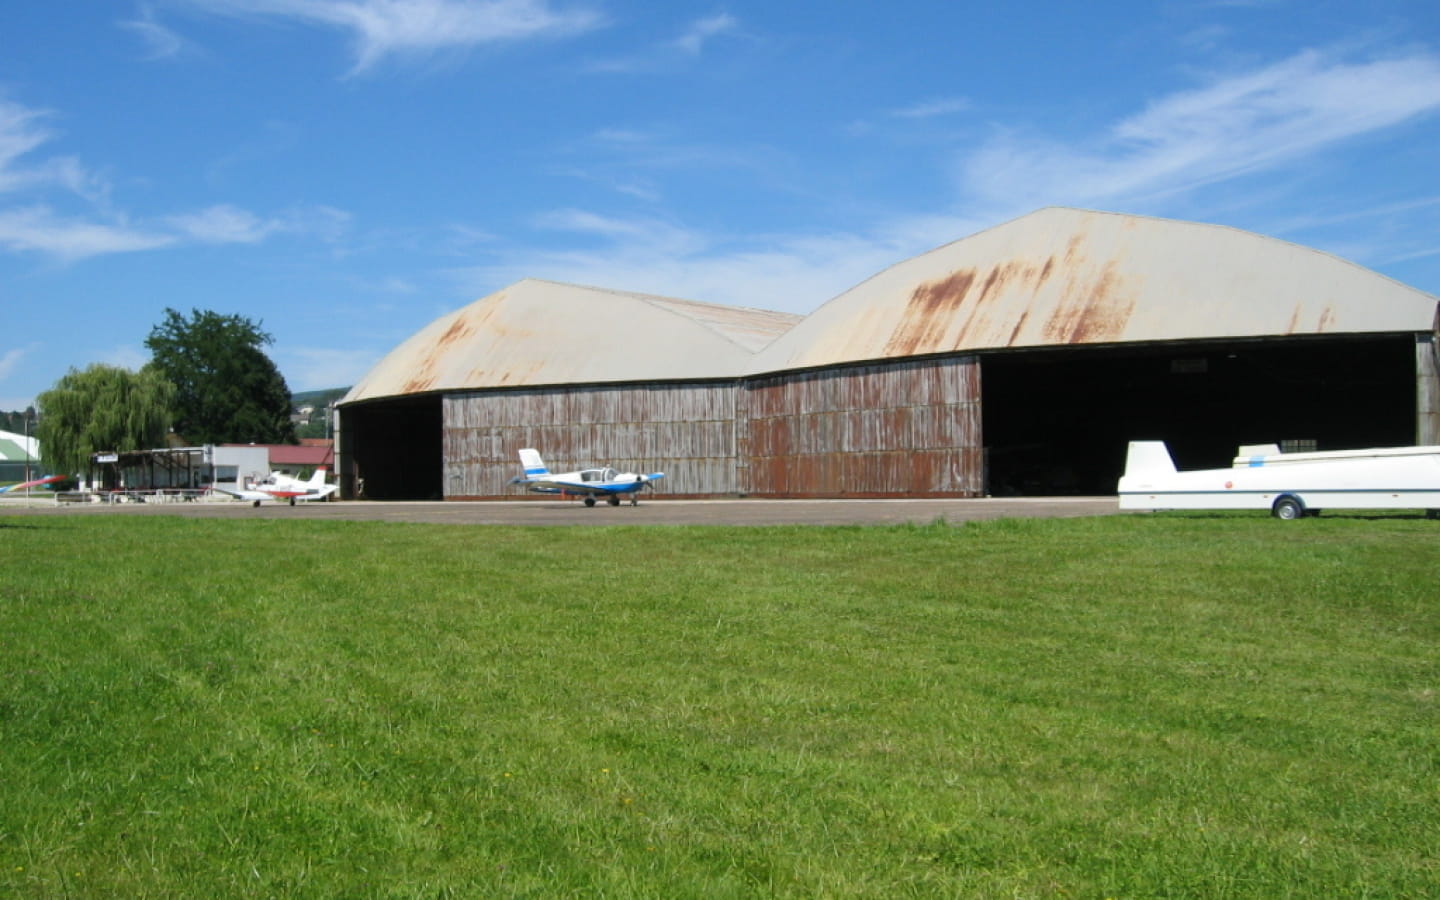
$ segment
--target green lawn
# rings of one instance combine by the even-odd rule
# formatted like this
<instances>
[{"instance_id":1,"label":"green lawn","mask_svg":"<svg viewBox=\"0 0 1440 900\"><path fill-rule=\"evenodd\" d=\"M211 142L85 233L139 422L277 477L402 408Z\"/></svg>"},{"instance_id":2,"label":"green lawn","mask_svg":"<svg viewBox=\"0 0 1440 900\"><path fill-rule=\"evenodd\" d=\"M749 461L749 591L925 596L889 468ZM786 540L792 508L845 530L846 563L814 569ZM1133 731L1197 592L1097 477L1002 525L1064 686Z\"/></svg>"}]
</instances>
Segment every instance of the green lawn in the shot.
<instances>
[{"instance_id":1,"label":"green lawn","mask_svg":"<svg viewBox=\"0 0 1440 900\"><path fill-rule=\"evenodd\" d=\"M146 517L116 515L0 516L0 895L22 897L1307 897L1425 897L1440 894L1440 523L1414 518L1321 518L1281 524L1262 516L1155 516L877 528L513 528Z\"/></svg>"}]
</instances>

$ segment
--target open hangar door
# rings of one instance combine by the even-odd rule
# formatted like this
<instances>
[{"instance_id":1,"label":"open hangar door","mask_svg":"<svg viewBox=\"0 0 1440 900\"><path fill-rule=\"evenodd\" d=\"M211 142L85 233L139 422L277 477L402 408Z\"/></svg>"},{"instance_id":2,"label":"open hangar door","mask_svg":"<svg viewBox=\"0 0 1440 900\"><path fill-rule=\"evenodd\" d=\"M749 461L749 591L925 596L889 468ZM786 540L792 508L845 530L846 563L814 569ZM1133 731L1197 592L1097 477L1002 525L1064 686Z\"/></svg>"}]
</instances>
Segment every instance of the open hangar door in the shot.
<instances>
[{"instance_id":1,"label":"open hangar door","mask_svg":"<svg viewBox=\"0 0 1440 900\"><path fill-rule=\"evenodd\" d=\"M1165 440L1179 469L1228 467L1240 444L1295 442L1291 448L1338 449L1413 444L1416 432L1416 355L1413 334L1255 339L1158 345L1039 349L982 356L981 390L987 493L996 496L1099 495L1114 494L1130 440Z\"/></svg>"},{"instance_id":2,"label":"open hangar door","mask_svg":"<svg viewBox=\"0 0 1440 900\"><path fill-rule=\"evenodd\" d=\"M394 398L346 406L341 411L341 461L346 499L398 500L443 500L442 402L439 394Z\"/></svg>"}]
</instances>

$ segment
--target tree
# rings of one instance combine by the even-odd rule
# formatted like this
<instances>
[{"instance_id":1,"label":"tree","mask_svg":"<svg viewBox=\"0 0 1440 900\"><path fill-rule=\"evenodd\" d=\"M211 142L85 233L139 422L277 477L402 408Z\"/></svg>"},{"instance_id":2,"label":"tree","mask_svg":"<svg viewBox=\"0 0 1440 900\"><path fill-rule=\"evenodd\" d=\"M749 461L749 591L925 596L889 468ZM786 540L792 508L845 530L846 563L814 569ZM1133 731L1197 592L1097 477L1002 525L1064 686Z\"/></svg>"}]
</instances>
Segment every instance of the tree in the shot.
<instances>
[{"instance_id":1,"label":"tree","mask_svg":"<svg viewBox=\"0 0 1440 900\"><path fill-rule=\"evenodd\" d=\"M32 422L34 418L34 410L31 408L24 411L0 411L0 430L7 431L12 433L23 434L26 427L27 415Z\"/></svg>"},{"instance_id":2,"label":"tree","mask_svg":"<svg viewBox=\"0 0 1440 900\"><path fill-rule=\"evenodd\" d=\"M92 454L97 452L145 449L163 446L169 428L175 387L156 372L144 368L139 374L114 366L94 364L82 371L72 369L51 388L36 398L42 413L37 422L35 431L45 463L54 471L74 474L86 471Z\"/></svg>"},{"instance_id":3,"label":"tree","mask_svg":"<svg viewBox=\"0 0 1440 900\"><path fill-rule=\"evenodd\" d=\"M152 352L151 366L176 386L175 429L191 445L232 442L249 443L296 443L291 417L290 390L276 367L261 348L274 340L249 318L193 309L189 318L167 307L164 321L152 329L144 344Z\"/></svg>"}]
</instances>

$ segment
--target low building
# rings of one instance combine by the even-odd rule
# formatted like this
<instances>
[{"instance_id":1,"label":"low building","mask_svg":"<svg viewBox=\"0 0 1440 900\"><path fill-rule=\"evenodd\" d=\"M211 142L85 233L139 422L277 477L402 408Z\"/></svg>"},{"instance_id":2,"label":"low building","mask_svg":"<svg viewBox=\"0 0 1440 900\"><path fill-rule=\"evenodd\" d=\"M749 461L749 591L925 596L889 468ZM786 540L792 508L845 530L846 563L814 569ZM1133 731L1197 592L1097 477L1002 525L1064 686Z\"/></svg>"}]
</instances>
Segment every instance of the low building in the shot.
<instances>
[{"instance_id":1,"label":"low building","mask_svg":"<svg viewBox=\"0 0 1440 900\"><path fill-rule=\"evenodd\" d=\"M225 444L224 447L252 447L265 449L270 471L294 476L324 466L333 471L335 463L333 441L327 438L310 438L301 440L300 444Z\"/></svg>"},{"instance_id":2,"label":"low building","mask_svg":"<svg viewBox=\"0 0 1440 900\"><path fill-rule=\"evenodd\" d=\"M9 483L18 483L42 475L38 440L32 436L0 431L0 484Z\"/></svg>"},{"instance_id":3,"label":"low building","mask_svg":"<svg viewBox=\"0 0 1440 900\"><path fill-rule=\"evenodd\" d=\"M92 455L86 486L94 491L200 491L216 484L234 489L249 483L264 480L270 473L268 451L264 447L207 445L202 447L167 448L146 450L101 452Z\"/></svg>"}]
</instances>

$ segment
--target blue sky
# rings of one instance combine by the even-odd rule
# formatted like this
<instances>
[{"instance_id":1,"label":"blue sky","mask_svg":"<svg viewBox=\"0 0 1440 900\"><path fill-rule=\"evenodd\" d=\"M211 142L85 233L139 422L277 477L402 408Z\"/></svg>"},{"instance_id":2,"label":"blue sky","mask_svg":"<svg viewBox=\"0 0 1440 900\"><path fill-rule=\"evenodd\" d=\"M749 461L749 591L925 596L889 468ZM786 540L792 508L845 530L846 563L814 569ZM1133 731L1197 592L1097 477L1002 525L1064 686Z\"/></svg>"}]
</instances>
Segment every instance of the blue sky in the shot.
<instances>
[{"instance_id":1,"label":"blue sky","mask_svg":"<svg viewBox=\"0 0 1440 900\"><path fill-rule=\"evenodd\" d=\"M1227 224L1329 251L1430 293L1440 293L1440 4L1432 0L1177 0L1096 4L840 0L818 3L567 0L75 0L7 5L0 35L0 409L22 408L69 370L100 361L137 368L148 359L142 341L167 307L240 314L259 321L276 339L267 349L294 391L350 385L391 348L436 317L526 276L803 313L892 263L1047 205L1065 205ZM612 325L598 327L597 340L624 340Z\"/></svg>"}]
</instances>

